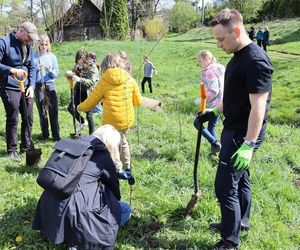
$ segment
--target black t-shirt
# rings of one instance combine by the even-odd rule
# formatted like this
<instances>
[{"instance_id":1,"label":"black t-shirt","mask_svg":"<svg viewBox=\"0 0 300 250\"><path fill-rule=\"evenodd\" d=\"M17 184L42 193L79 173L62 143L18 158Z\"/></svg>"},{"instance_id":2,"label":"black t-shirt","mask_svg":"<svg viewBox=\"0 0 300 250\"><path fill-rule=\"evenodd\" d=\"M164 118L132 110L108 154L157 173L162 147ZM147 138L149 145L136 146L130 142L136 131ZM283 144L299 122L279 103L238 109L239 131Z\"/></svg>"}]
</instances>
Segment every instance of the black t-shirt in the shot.
<instances>
[{"instance_id":1,"label":"black t-shirt","mask_svg":"<svg viewBox=\"0 0 300 250\"><path fill-rule=\"evenodd\" d=\"M248 120L251 107L249 98L249 94L262 93L269 92L267 106L264 121L265 124L266 115L270 107L270 103L272 88L272 78L273 68L270 60L267 54L259 47L255 44L251 43L234 54L234 55L227 65L225 75L224 89L223 106L223 112L225 117L224 122L224 129L238 129L246 132L247 130Z\"/></svg>"}]
</instances>

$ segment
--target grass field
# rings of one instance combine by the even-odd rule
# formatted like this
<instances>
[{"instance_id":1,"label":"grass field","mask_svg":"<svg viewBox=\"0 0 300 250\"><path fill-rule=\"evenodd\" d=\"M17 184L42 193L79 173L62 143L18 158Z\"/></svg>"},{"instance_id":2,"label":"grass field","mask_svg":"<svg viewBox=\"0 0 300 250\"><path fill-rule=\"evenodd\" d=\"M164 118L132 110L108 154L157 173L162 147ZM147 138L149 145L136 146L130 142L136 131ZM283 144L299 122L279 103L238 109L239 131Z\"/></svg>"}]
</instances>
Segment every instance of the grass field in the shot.
<instances>
[{"instance_id":1,"label":"grass field","mask_svg":"<svg viewBox=\"0 0 300 250\"><path fill-rule=\"evenodd\" d=\"M150 95L147 87L145 96L157 99L162 101L162 108L158 113L142 107L136 110L136 125L131 131L129 136L133 160L133 169L137 182L133 189L132 205L133 217L126 226L120 229L115 249L210 249L219 238L208 230L209 223L220 221L220 212L214 193L214 179L218 160L209 156L209 144L203 141L199 166L199 172L202 197L198 205L186 220L181 220L180 215L193 194L192 176L196 139L196 132L192 125L197 108L194 104L194 99L199 95L198 91L199 70L196 59L197 51L204 49L210 49L221 63L226 65L231 56L217 49L209 30L202 28L183 34L172 34L158 43L138 40L134 42L100 41L72 42L53 46L53 51L57 55L61 73L57 81L60 106L59 117L62 137L68 137L72 130L72 117L66 110L70 95L68 85L63 75L65 71L73 68L75 52L82 47L97 53L99 60L112 51L125 50L133 64L133 75L139 83L142 77L142 56L152 51L150 56L158 71L158 75L154 77L154 93ZM300 245L300 193L299 188L300 156L299 152L300 138L300 114L294 111L300 107L300 40L299 33L300 19L264 24L270 27L272 44L269 48L269 55L274 66L273 91L272 107L266 140L256 155L251 166L251 177L253 192L253 204L250 233L242 233L242 242L241 249L259 250L298 250ZM0 130L0 249L66 249L66 246L56 246L49 243L37 232L31 231L31 224L36 205L42 190L36 183L37 174L52 151L53 141L41 141L36 107L33 132L33 138L37 147L41 147L43 152L42 161L37 169L25 167L25 158L20 165L13 163L5 157L6 150L5 137L5 114L1 103ZM121 182L122 200L129 202L130 192L127 182ZM95 123L101 125L101 116L95 116ZM218 124L218 133L222 128L221 122ZM19 241L15 239L19 236L23 238ZM83 132L89 132L86 127Z\"/></svg>"}]
</instances>

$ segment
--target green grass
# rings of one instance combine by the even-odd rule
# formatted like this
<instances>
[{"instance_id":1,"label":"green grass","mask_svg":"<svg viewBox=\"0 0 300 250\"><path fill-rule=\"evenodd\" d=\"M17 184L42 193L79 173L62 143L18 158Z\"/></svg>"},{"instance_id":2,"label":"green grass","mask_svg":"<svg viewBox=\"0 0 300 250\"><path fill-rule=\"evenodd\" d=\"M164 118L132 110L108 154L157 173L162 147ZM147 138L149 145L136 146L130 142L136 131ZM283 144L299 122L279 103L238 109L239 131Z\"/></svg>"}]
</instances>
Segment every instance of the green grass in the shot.
<instances>
[{"instance_id":1,"label":"green grass","mask_svg":"<svg viewBox=\"0 0 300 250\"><path fill-rule=\"evenodd\" d=\"M203 141L199 166L202 197L198 205L186 220L181 220L180 215L193 194L192 174L196 140L196 132L192 124L197 108L192 102L199 94L198 84L199 72L196 59L197 51L207 48L212 51L222 64L226 64L231 56L217 49L208 29L190 31L185 34L172 34L158 44L150 56L158 70L158 75L154 77L154 94L146 96L161 100L163 105L160 111L156 113L142 107L136 111L136 127L131 130L129 136L132 152L134 171L137 182L133 189L132 205L133 209L133 217L125 227L120 229L116 245L117 249L210 249L218 239L218 235L212 234L208 229L208 224L220 220L220 212L214 193L214 180L217 164L217 158L209 158L209 144ZM299 56L287 55L273 51L277 48L284 51L292 44L294 53L300 54L299 40L293 38L285 43L271 45L269 54L275 69L273 83L273 96L267 138L255 157L251 166L251 176L253 192L253 204L250 233L242 233L242 249L261 250L272 249L295 250L300 248L300 219L299 215L300 199L299 187L294 186L299 178L300 160L299 147L300 143L299 114L295 114L295 109L300 107ZM5 120L3 107L1 104L0 131L0 155L1 159L0 172L0 249L66 249L66 247L52 245L37 232L31 231L31 224L36 205L42 190L35 182L38 173L52 151L53 141L42 142L39 138L40 133L36 108L34 121L33 136L36 146L42 148L43 154L39 168L29 168L25 166L25 158L20 165L13 163L5 157L6 146L5 141ZM72 68L76 51L82 47L96 52L99 58L103 58L105 54L112 51L125 50L133 63L133 75L139 82L142 77L141 63L143 55L148 53L157 44L143 41L130 42L100 41L62 43L52 47L58 58L61 73L57 83L60 105L59 114L62 136L67 138L72 131L72 118L66 111L69 95L68 85L63 76L64 72ZM293 36L294 30L285 27L291 27L291 23L299 25L300 20L288 20L281 23L274 22L274 34L276 24L276 39ZM129 188L126 182L121 182L122 199L129 202ZM23 236L23 241L17 244L15 240L17 236ZM95 123L101 125L101 117L95 116ZM220 134L222 127L221 122L217 127ZM272 24L270 23L271 37L272 41ZM85 127L84 134L89 130Z\"/></svg>"}]
</instances>

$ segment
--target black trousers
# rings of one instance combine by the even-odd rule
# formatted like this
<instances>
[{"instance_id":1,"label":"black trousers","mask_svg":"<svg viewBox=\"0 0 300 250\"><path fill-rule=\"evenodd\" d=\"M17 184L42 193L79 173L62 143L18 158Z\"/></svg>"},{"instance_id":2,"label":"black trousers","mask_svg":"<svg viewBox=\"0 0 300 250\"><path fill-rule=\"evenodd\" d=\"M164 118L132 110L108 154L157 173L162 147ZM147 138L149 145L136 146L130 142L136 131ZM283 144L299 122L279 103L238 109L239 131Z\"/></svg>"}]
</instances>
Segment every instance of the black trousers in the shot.
<instances>
[{"instance_id":1,"label":"black trousers","mask_svg":"<svg viewBox=\"0 0 300 250\"><path fill-rule=\"evenodd\" d=\"M150 77L144 77L141 83L142 92L145 92L145 83L148 82L150 93L152 93L152 78Z\"/></svg>"},{"instance_id":2,"label":"black trousers","mask_svg":"<svg viewBox=\"0 0 300 250\"><path fill-rule=\"evenodd\" d=\"M268 45L267 41L263 40L262 45L263 45L263 49L267 52L267 45Z\"/></svg>"},{"instance_id":3,"label":"black trousers","mask_svg":"<svg viewBox=\"0 0 300 250\"><path fill-rule=\"evenodd\" d=\"M73 115L73 111L75 114L75 119L80 123L84 123L84 119L77 110L77 106L87 98L87 91L83 87L80 92L79 89L80 88L75 88L74 101L74 108L71 101L68 107L68 111ZM88 112L86 112L86 118L88 122L89 132L89 134L92 134L94 131L94 125L93 114L92 110Z\"/></svg>"},{"instance_id":4,"label":"black trousers","mask_svg":"<svg viewBox=\"0 0 300 250\"><path fill-rule=\"evenodd\" d=\"M58 102L57 95L55 90L50 91L48 87L37 83L35 89L35 91L36 103L39 115L40 126L42 134L43 139L45 139L49 138L49 126L48 117L49 115L50 124L51 128L52 138L57 141L60 139L60 130L58 120ZM46 104L46 108L45 110L45 106Z\"/></svg>"},{"instance_id":5,"label":"black trousers","mask_svg":"<svg viewBox=\"0 0 300 250\"><path fill-rule=\"evenodd\" d=\"M21 114L22 123L21 124L21 143L20 147L23 149L27 149L30 145L31 137L31 133L33 121L33 98L26 98L26 103L28 116L29 128L29 134L25 118L25 114L22 103L22 93L17 90L10 90L2 88L1 87L0 92L1 98L3 102L6 114L6 134L7 152L12 152L17 151L18 137L18 133L17 133L19 113Z\"/></svg>"},{"instance_id":6,"label":"black trousers","mask_svg":"<svg viewBox=\"0 0 300 250\"><path fill-rule=\"evenodd\" d=\"M233 163L231 159L232 156L243 143L245 134L235 130L222 130L221 142L222 146L219 158L219 162L215 180L215 192L221 208L221 233L222 239L231 242L236 245L239 245L240 241L240 235L241 225L250 228L250 213L252 196L251 192L250 175L250 170L238 171L233 167ZM266 123L262 128L254 150L256 151L264 139L266 130Z\"/></svg>"},{"instance_id":7,"label":"black trousers","mask_svg":"<svg viewBox=\"0 0 300 250\"><path fill-rule=\"evenodd\" d=\"M257 45L260 47L262 47L262 44L263 40L257 40Z\"/></svg>"}]
</instances>

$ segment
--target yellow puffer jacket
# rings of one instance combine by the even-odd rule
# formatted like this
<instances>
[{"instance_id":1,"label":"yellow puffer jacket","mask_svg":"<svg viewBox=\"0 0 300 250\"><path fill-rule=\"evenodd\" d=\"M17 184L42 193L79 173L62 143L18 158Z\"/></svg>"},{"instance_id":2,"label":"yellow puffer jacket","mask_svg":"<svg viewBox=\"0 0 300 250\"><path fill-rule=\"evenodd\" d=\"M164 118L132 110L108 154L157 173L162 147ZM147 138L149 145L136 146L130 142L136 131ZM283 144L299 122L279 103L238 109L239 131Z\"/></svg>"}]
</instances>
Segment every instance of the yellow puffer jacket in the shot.
<instances>
[{"instance_id":1,"label":"yellow puffer jacket","mask_svg":"<svg viewBox=\"0 0 300 250\"><path fill-rule=\"evenodd\" d=\"M101 79L90 94L87 99L78 106L77 110L86 112L89 111L101 101L103 105L103 124L110 124L114 126L118 131L122 130L127 129L133 126L134 122L134 106L139 106L142 102L142 98L138 86L136 82L128 73L128 72L120 68L110 68L104 72Z\"/></svg>"}]
</instances>

